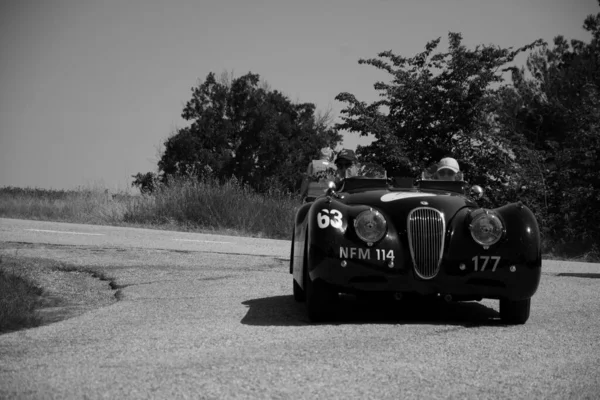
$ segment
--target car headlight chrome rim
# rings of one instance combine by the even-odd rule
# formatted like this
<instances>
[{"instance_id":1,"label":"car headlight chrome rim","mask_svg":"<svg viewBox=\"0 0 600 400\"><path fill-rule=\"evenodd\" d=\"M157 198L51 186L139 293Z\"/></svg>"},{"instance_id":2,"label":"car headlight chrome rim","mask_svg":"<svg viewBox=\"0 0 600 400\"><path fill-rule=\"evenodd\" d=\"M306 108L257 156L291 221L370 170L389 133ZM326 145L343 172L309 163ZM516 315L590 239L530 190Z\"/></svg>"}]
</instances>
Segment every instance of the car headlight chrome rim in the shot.
<instances>
[{"instance_id":1,"label":"car headlight chrome rim","mask_svg":"<svg viewBox=\"0 0 600 400\"><path fill-rule=\"evenodd\" d=\"M387 231L387 223L384 216L377 210L370 209L362 212L358 215L354 221L355 230L359 238L369 245L371 245L383 238Z\"/></svg>"},{"instance_id":2,"label":"car headlight chrome rim","mask_svg":"<svg viewBox=\"0 0 600 400\"><path fill-rule=\"evenodd\" d=\"M485 247L488 247L498 242L502 238L504 231L504 226L501 220L497 214L489 210L483 210L483 211L473 216L473 217L469 226L473 239L479 244Z\"/></svg>"}]
</instances>

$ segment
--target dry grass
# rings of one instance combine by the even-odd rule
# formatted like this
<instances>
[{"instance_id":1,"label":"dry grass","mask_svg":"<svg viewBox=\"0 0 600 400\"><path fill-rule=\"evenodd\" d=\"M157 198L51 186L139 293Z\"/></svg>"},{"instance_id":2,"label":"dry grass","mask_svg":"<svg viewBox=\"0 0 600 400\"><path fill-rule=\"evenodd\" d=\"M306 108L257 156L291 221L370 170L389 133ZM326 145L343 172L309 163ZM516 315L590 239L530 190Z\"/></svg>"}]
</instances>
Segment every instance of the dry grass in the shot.
<instances>
[{"instance_id":1,"label":"dry grass","mask_svg":"<svg viewBox=\"0 0 600 400\"><path fill-rule=\"evenodd\" d=\"M0 333L20 329L24 327L30 327L39 325L40 321L36 311L38 305L42 294L42 289L31 282L31 278L23 275L19 267L19 263L13 260L7 260L0 258Z\"/></svg>"},{"instance_id":2,"label":"dry grass","mask_svg":"<svg viewBox=\"0 0 600 400\"><path fill-rule=\"evenodd\" d=\"M543 259L581 262L598 263L600 262L600 246L597 244L593 244L589 246L584 246L560 243L545 241L543 248Z\"/></svg>"},{"instance_id":3,"label":"dry grass","mask_svg":"<svg viewBox=\"0 0 600 400\"><path fill-rule=\"evenodd\" d=\"M15 256L7 254L5 249L0 259L0 333L47 324L76 316L93 309L111 304L117 300L118 292L114 291L113 282L100 270L87 267L69 265L59 261L49 259L26 257L19 256L17 249Z\"/></svg>"},{"instance_id":4,"label":"dry grass","mask_svg":"<svg viewBox=\"0 0 600 400\"><path fill-rule=\"evenodd\" d=\"M275 189L268 194L259 194L234 179L224 182L186 178L172 181L168 186L161 186L151 195L109 194L102 188L77 190L73 191L11 188L0 188L0 217L94 224L137 226L152 228L221 233L283 239L290 237L293 217L300 202L298 197Z\"/></svg>"},{"instance_id":5,"label":"dry grass","mask_svg":"<svg viewBox=\"0 0 600 400\"><path fill-rule=\"evenodd\" d=\"M123 197L115 202L110 194L101 189L83 189L71 191L5 187L0 189L0 217L42 220L95 224L118 224L122 219L130 203L134 201L134 197L129 195Z\"/></svg>"},{"instance_id":6,"label":"dry grass","mask_svg":"<svg viewBox=\"0 0 600 400\"><path fill-rule=\"evenodd\" d=\"M200 181L192 179L182 179L171 182L169 186L159 187L152 196L142 197L125 213L123 221L128 223L145 224L152 226L173 225L186 230L199 230L231 233L259 237L277 238L281 239L290 237L294 214L300 202L297 197L277 190L266 194L260 194L233 179L221 184L210 180Z\"/></svg>"}]
</instances>

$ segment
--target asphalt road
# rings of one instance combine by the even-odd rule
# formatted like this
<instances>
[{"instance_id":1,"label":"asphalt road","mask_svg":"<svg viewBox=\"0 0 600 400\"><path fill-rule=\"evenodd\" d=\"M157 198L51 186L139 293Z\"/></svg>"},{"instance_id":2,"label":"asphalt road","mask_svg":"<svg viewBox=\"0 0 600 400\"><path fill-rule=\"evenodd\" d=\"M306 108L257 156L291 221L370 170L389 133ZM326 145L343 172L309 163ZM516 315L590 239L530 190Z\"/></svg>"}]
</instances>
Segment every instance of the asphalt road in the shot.
<instances>
[{"instance_id":1,"label":"asphalt road","mask_svg":"<svg viewBox=\"0 0 600 400\"><path fill-rule=\"evenodd\" d=\"M0 240L3 252L24 257L44 257L97 270L112 278L119 291L119 301L60 322L0 336L0 398L46 399L151 398L502 398L596 398L600 397L600 266L596 264L545 261L540 287L533 299L531 319L524 326L503 326L499 321L497 301L399 306L393 303L360 303L352 296L343 297L340 320L330 324L309 324L303 305L293 302L291 278L288 272L289 242L285 241L124 228L0 219Z\"/></svg>"}]
</instances>

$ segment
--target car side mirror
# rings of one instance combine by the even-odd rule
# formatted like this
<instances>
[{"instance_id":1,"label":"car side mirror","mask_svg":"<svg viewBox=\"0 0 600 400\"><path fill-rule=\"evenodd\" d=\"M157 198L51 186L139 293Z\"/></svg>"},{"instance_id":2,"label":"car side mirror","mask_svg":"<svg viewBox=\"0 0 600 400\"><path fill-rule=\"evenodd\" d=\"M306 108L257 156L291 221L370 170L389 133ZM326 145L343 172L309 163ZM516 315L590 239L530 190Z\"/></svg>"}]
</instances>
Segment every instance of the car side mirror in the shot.
<instances>
[{"instance_id":1,"label":"car side mirror","mask_svg":"<svg viewBox=\"0 0 600 400\"><path fill-rule=\"evenodd\" d=\"M325 195L329 198L330 202L332 197L339 198L339 196L337 192L336 193L337 187L337 186L335 182L331 181L328 182L328 187L325 192Z\"/></svg>"},{"instance_id":2,"label":"car side mirror","mask_svg":"<svg viewBox=\"0 0 600 400\"><path fill-rule=\"evenodd\" d=\"M337 187L334 181L329 181L327 185L328 187L326 190L326 194L327 196L331 196L336 191Z\"/></svg>"},{"instance_id":3,"label":"car side mirror","mask_svg":"<svg viewBox=\"0 0 600 400\"><path fill-rule=\"evenodd\" d=\"M475 185L471 187L470 192L471 197L475 198L476 199L480 199L483 197L484 191L482 187L478 185Z\"/></svg>"}]
</instances>

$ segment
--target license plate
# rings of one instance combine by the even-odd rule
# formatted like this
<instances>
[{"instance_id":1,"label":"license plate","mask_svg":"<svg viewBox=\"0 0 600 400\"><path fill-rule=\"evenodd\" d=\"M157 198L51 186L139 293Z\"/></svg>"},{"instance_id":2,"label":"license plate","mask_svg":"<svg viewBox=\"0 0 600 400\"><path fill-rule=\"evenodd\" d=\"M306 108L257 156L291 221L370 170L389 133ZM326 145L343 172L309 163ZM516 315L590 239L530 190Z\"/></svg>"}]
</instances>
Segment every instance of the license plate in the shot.
<instances>
[{"instance_id":1,"label":"license plate","mask_svg":"<svg viewBox=\"0 0 600 400\"><path fill-rule=\"evenodd\" d=\"M367 248L363 248L347 246L340 246L339 257L342 259L374 260L381 261L394 260L395 256L394 254L394 250L389 249Z\"/></svg>"}]
</instances>

